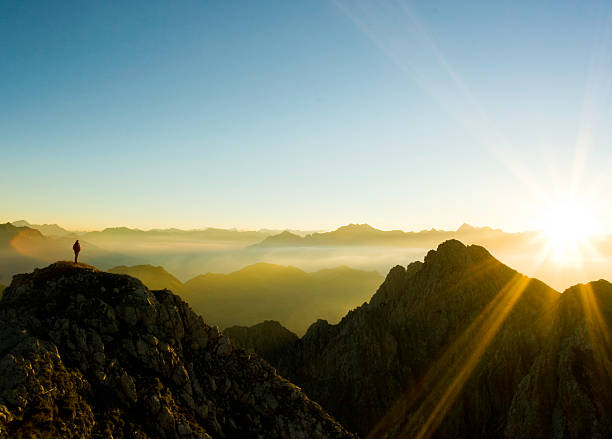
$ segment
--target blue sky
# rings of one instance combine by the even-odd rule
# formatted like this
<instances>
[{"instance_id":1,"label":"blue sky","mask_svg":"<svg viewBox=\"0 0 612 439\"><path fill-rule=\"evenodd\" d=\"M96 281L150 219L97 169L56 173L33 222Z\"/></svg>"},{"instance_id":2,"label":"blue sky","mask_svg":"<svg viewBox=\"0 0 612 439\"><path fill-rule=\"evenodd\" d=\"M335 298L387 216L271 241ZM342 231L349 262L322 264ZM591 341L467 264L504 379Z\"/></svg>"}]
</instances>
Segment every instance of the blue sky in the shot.
<instances>
[{"instance_id":1,"label":"blue sky","mask_svg":"<svg viewBox=\"0 0 612 439\"><path fill-rule=\"evenodd\" d=\"M116 225L142 227L279 227L327 229L351 222L366 222L385 229L456 228L463 222L520 230L532 227L544 200L574 189L577 197L588 201L608 232L612 230L606 196L612 187L608 176L612 162L612 34L612 6L605 2L548 1L538 2L334 2L318 1L216 2L44 2L3 1L0 8L0 140L3 220L27 219L32 222L56 222L69 227L94 228Z\"/></svg>"}]
</instances>

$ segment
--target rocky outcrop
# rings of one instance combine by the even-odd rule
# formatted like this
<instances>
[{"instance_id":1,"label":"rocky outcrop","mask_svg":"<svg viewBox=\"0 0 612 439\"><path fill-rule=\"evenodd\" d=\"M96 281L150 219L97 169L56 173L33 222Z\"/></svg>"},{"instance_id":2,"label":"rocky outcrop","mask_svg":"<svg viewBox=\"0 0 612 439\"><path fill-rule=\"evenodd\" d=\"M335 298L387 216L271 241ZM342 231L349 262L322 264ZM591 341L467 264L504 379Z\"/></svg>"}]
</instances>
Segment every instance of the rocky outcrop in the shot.
<instances>
[{"instance_id":1,"label":"rocky outcrop","mask_svg":"<svg viewBox=\"0 0 612 439\"><path fill-rule=\"evenodd\" d=\"M276 350L269 361L350 429L371 437L468 438L549 438L610 437L611 392L610 339L612 295L608 284L602 281L560 294L539 281L525 277L496 260L482 247L470 246L451 240L430 251L423 262L393 268L370 302L349 312L336 326L319 319L299 341ZM265 358L268 354L257 347L251 337L250 342ZM584 291L592 291L593 298L587 300Z\"/></svg>"},{"instance_id":2,"label":"rocky outcrop","mask_svg":"<svg viewBox=\"0 0 612 439\"><path fill-rule=\"evenodd\" d=\"M90 266L61 262L29 274L15 276L0 302L0 438L60 437L67 438L240 438L347 438L352 436L292 384L278 375L274 369L256 356L237 348L214 327L207 326L179 297L166 290L150 291L140 281L128 276L101 272Z\"/></svg>"}]
</instances>

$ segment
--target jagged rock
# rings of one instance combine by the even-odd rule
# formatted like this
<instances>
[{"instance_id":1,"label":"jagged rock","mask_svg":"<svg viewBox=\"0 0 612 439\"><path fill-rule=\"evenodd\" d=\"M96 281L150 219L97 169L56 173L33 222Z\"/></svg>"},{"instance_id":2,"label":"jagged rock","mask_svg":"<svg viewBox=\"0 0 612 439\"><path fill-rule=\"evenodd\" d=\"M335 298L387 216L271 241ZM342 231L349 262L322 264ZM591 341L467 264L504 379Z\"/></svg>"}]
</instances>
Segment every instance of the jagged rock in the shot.
<instances>
[{"instance_id":1,"label":"jagged rock","mask_svg":"<svg viewBox=\"0 0 612 439\"><path fill-rule=\"evenodd\" d=\"M150 291L139 281L128 276L101 272L90 266L61 262L30 274L16 276L0 302L0 438L60 437L67 438L111 437L116 438L272 438L345 438L353 437L296 387L281 377L264 361L236 347L214 327L207 326L179 297L166 290Z\"/></svg>"},{"instance_id":2,"label":"jagged rock","mask_svg":"<svg viewBox=\"0 0 612 439\"><path fill-rule=\"evenodd\" d=\"M301 339L280 344L271 351L259 346L256 338L242 335L238 342L255 349L347 427L369 437L502 438L611 438L612 378L610 329L612 325L612 287L603 281L591 285L597 300L587 300L573 289L562 295L537 280L524 277L495 259L481 246L468 246L451 239L428 253L424 261L393 268L370 302L350 312L335 326L321 320L313 324ZM596 303L588 315L584 303Z\"/></svg>"}]
</instances>

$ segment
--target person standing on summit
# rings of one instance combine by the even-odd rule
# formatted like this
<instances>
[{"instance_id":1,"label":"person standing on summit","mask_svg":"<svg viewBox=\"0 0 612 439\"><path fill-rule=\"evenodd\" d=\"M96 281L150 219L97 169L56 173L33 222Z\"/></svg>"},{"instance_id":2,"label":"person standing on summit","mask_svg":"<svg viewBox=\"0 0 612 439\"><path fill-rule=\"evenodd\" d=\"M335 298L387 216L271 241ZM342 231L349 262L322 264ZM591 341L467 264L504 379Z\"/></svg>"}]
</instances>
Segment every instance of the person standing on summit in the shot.
<instances>
[{"instance_id":1,"label":"person standing on summit","mask_svg":"<svg viewBox=\"0 0 612 439\"><path fill-rule=\"evenodd\" d=\"M72 248L73 248L74 254L75 254L75 258L74 260L75 264L78 263L78 256L81 249L81 247L79 243L79 240L76 240Z\"/></svg>"}]
</instances>

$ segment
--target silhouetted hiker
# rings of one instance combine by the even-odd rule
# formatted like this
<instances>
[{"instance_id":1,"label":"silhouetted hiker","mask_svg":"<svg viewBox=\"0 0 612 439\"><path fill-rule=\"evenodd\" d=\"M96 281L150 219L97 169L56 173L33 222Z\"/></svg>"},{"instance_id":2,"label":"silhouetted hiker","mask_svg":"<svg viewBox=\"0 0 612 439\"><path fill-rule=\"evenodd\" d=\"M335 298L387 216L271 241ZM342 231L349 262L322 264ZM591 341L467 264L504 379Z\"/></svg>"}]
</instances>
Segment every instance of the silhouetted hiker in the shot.
<instances>
[{"instance_id":1,"label":"silhouetted hiker","mask_svg":"<svg viewBox=\"0 0 612 439\"><path fill-rule=\"evenodd\" d=\"M79 243L79 240L76 240L72 248L73 248L73 250L75 255L75 259L74 261L76 265L78 259L78 255L81 249L81 247Z\"/></svg>"}]
</instances>

